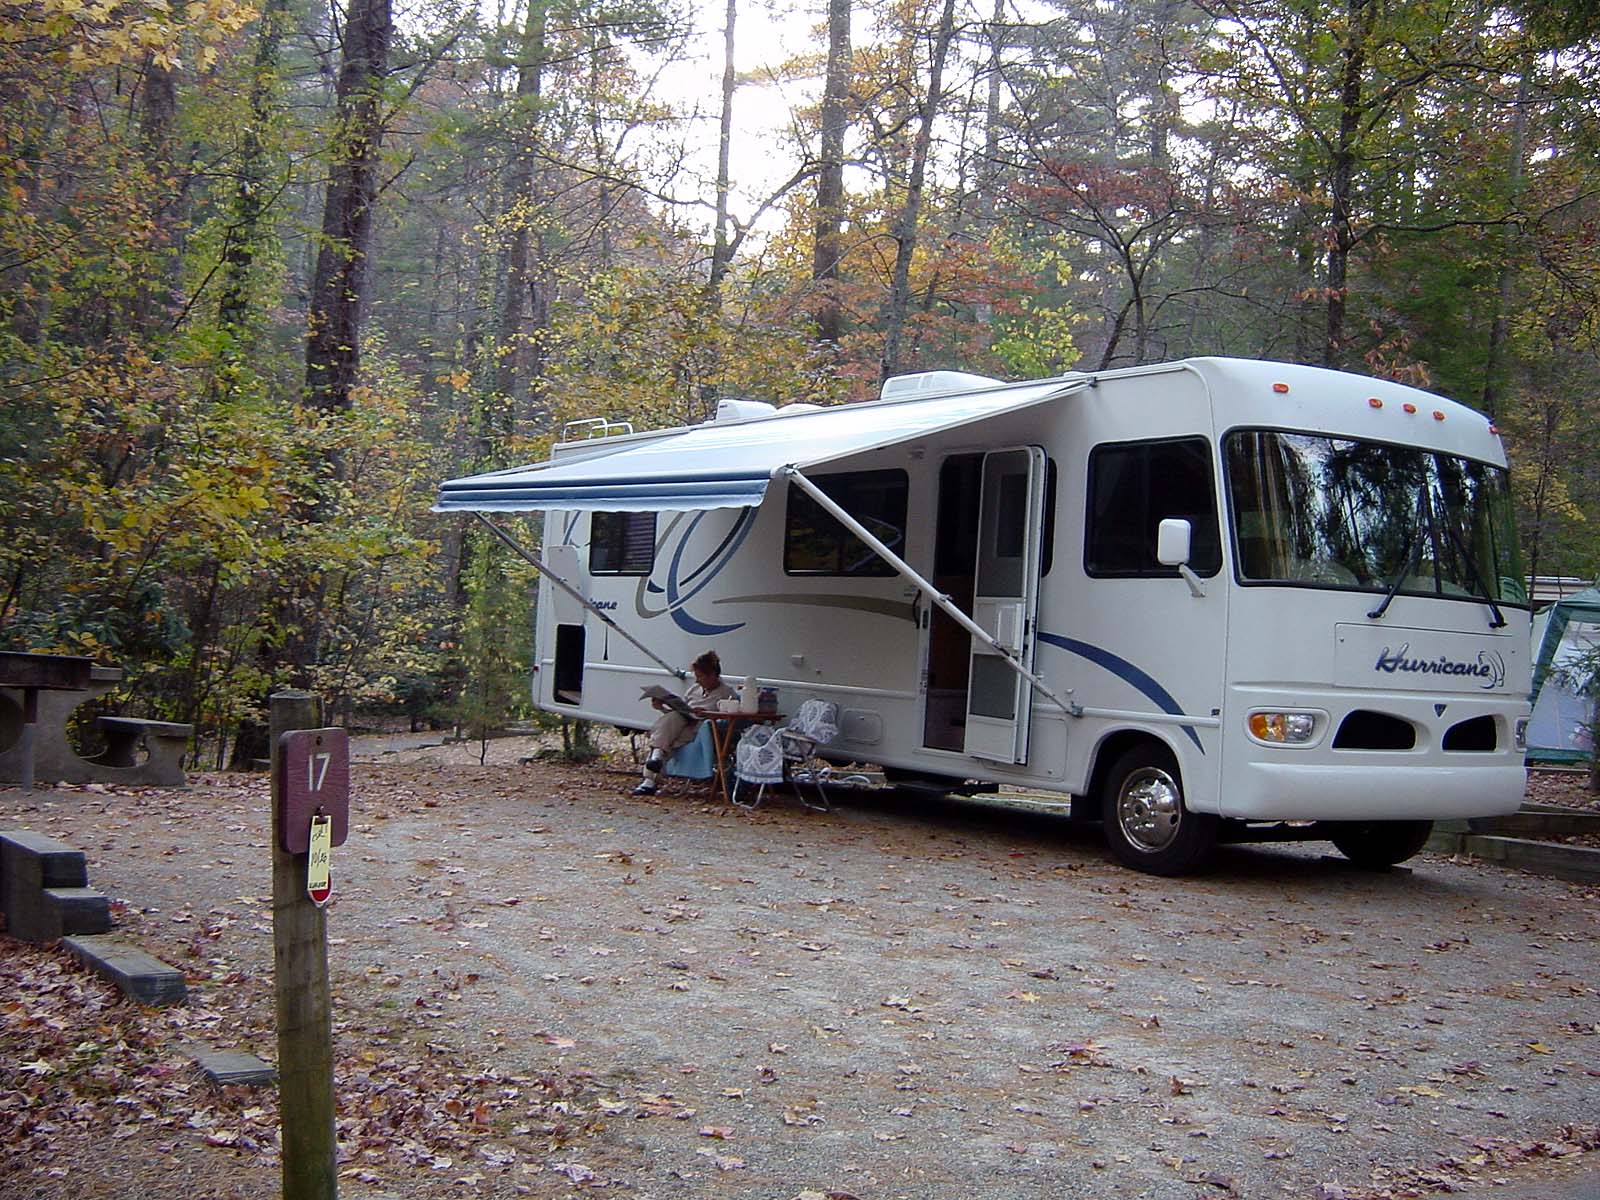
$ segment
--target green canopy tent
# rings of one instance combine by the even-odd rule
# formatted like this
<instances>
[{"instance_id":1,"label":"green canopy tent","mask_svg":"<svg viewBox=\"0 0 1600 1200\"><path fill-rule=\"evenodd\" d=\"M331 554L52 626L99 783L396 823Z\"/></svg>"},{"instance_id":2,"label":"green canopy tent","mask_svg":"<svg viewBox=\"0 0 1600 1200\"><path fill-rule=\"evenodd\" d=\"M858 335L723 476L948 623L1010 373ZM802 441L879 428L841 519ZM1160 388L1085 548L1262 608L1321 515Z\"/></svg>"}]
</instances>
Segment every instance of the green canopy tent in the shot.
<instances>
[{"instance_id":1,"label":"green canopy tent","mask_svg":"<svg viewBox=\"0 0 1600 1200\"><path fill-rule=\"evenodd\" d=\"M1576 763L1587 761L1593 752L1592 725L1595 718L1595 698L1581 693L1578 670L1600 665L1600 587L1592 587L1561 600L1535 616L1532 635L1533 673L1533 712L1529 727L1527 758L1533 762Z\"/></svg>"}]
</instances>

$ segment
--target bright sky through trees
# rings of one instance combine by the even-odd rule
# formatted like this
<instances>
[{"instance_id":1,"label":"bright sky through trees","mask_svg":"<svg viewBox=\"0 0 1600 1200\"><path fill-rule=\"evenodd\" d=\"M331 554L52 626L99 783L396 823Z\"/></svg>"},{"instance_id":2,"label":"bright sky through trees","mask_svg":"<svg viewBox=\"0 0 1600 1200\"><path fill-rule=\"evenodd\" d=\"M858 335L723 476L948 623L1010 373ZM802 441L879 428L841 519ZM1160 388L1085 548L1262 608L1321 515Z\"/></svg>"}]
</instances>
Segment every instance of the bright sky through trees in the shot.
<instances>
[{"instance_id":1,"label":"bright sky through trees","mask_svg":"<svg viewBox=\"0 0 1600 1200\"><path fill-rule=\"evenodd\" d=\"M802 160L796 143L795 110L816 104L821 88L821 53L827 41L817 28L824 16L810 3L793 4L782 0L741 0L735 24L735 65L739 83L735 98L731 180L738 203L747 214L790 177ZM695 31L683 57L662 67L658 77L660 98L681 108L687 117L684 133L685 173L692 192L704 196L716 180L726 5L715 0L695 0L693 14ZM711 217L707 209L689 219L709 228ZM775 215L763 223L768 233L777 227Z\"/></svg>"}]
</instances>

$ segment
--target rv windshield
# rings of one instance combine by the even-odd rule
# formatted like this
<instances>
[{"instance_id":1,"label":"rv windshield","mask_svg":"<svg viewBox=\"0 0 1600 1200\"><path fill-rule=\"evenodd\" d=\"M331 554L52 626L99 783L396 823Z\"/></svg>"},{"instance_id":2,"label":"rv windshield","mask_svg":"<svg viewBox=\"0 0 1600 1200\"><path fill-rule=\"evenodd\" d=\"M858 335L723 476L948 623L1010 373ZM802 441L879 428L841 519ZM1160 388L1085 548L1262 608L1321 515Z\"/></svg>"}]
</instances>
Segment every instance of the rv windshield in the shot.
<instances>
[{"instance_id":1,"label":"rv windshield","mask_svg":"<svg viewBox=\"0 0 1600 1200\"><path fill-rule=\"evenodd\" d=\"M1501 468L1416 448L1315 435L1263 430L1238 430L1228 435L1224 447L1239 577L1246 583L1284 583L1387 593L1399 576L1399 593L1526 604L1526 593L1513 528L1506 472Z\"/></svg>"}]
</instances>

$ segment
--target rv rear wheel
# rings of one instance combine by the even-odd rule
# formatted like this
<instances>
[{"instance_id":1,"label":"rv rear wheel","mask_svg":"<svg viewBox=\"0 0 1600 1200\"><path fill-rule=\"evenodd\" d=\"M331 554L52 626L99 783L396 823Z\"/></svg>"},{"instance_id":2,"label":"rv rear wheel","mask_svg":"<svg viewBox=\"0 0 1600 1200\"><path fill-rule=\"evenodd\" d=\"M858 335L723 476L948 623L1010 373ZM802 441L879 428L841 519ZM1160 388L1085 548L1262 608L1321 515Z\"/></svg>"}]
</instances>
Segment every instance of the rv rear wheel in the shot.
<instances>
[{"instance_id":1,"label":"rv rear wheel","mask_svg":"<svg viewBox=\"0 0 1600 1200\"><path fill-rule=\"evenodd\" d=\"M1147 873L1169 876L1196 870L1210 854L1217 840L1218 821L1215 815L1189 811L1184 804L1181 777L1171 754L1163 747L1147 744L1131 748L1119 757L1108 772L1102 794L1103 823L1108 844L1118 859L1126 865Z\"/></svg>"},{"instance_id":2,"label":"rv rear wheel","mask_svg":"<svg viewBox=\"0 0 1600 1200\"><path fill-rule=\"evenodd\" d=\"M1402 820L1328 823L1326 835L1346 858L1360 866L1373 869L1387 867L1404 861L1419 853L1432 834L1433 822L1424 820Z\"/></svg>"}]
</instances>

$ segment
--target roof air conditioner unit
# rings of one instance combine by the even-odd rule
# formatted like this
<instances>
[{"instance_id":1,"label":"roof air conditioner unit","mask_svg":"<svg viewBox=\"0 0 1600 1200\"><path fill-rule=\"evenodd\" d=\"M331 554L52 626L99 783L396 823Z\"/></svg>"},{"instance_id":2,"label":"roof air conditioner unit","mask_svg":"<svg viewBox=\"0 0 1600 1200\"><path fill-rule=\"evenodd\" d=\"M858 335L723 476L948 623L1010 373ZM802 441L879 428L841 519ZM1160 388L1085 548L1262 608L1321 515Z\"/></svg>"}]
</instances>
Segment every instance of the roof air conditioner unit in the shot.
<instances>
[{"instance_id":1,"label":"roof air conditioner unit","mask_svg":"<svg viewBox=\"0 0 1600 1200\"><path fill-rule=\"evenodd\" d=\"M766 402L744 399L720 399L717 404L714 420L718 422L742 420L772 415L776 410L775 406Z\"/></svg>"}]
</instances>

